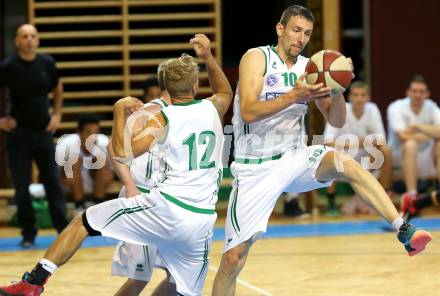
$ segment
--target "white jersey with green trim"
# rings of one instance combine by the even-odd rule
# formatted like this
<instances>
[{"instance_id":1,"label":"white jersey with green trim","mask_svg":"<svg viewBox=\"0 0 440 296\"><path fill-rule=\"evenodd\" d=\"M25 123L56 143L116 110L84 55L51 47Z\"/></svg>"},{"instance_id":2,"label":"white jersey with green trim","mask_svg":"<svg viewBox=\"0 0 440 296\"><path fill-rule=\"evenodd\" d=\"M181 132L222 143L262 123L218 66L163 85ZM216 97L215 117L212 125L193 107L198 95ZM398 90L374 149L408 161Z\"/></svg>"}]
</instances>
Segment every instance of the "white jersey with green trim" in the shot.
<instances>
[{"instance_id":1,"label":"white jersey with green trim","mask_svg":"<svg viewBox=\"0 0 440 296\"><path fill-rule=\"evenodd\" d=\"M161 162L162 152L156 144L149 153L147 152L139 156L132 161L130 168L130 172L133 179L136 185L141 188L150 190L151 188L155 187L159 179L161 167ZM159 98L150 101L143 106L147 106L151 104L156 104L161 106L162 109L169 105L161 98Z\"/></svg>"},{"instance_id":2,"label":"white jersey with green trim","mask_svg":"<svg viewBox=\"0 0 440 296\"><path fill-rule=\"evenodd\" d=\"M234 100L234 115L232 121L234 129L235 143L235 155L236 159L249 159L251 160L275 157L287 151L300 147L305 147L304 138L305 132L304 117L307 112L308 104L294 104L267 118L248 124L244 124L240 111L240 99L238 90L237 89ZM259 101L270 101L291 90L295 83L298 77L304 73L308 58L299 55L296 62L289 70L284 62L278 55L273 46L263 46L257 48L265 54L265 70L262 90L258 98Z\"/></svg>"},{"instance_id":3,"label":"white jersey with green trim","mask_svg":"<svg viewBox=\"0 0 440 296\"><path fill-rule=\"evenodd\" d=\"M185 208L201 212L215 209L218 191L222 176L222 152L224 139L222 125L217 111L212 102L207 99L178 104L173 104L161 110L167 122L167 134L165 140L158 145L164 154L165 169L157 186L159 190L168 200L173 199L175 203Z\"/></svg>"}]
</instances>

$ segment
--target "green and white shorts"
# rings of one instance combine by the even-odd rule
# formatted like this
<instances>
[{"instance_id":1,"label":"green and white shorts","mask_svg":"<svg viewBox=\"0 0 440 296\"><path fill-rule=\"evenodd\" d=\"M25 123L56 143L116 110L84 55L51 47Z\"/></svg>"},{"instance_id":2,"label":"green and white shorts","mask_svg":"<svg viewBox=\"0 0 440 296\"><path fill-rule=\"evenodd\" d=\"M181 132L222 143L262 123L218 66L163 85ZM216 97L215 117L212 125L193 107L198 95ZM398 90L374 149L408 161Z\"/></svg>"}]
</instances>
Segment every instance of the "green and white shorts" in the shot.
<instances>
[{"instance_id":1,"label":"green and white shorts","mask_svg":"<svg viewBox=\"0 0 440 296\"><path fill-rule=\"evenodd\" d=\"M155 267L158 268L165 269L159 254L158 254L156 246L152 245L139 245L120 241L117 245L113 256L111 274L114 276L126 277L131 279L148 282L150 281ZM119 198L124 198L125 192L124 187L120 190ZM144 193L149 194L150 190L138 188ZM175 284L175 281L171 275L170 282Z\"/></svg>"},{"instance_id":2,"label":"green and white shorts","mask_svg":"<svg viewBox=\"0 0 440 296\"><path fill-rule=\"evenodd\" d=\"M214 224L216 219L216 213L208 214L200 214L186 209L166 198L155 188L148 195L142 194L135 197L114 199L91 207L86 210L86 216L87 222L92 229L100 232L103 236L110 237L132 244L155 246L164 266L175 280L177 293L184 295L201 295L202 290L208 269L208 255L211 245Z\"/></svg>"},{"instance_id":3,"label":"green and white shorts","mask_svg":"<svg viewBox=\"0 0 440 296\"><path fill-rule=\"evenodd\" d=\"M284 192L300 193L310 191L318 188L329 187L333 181L321 182L317 181L315 177L316 171L322 159L332 148L320 145L314 145L297 150L287 152L280 156L257 160L253 159L242 159L238 158L231 164L231 171L234 177L233 187L229 200L225 230L224 252L248 240L253 243L266 231L268 220L280 195Z\"/></svg>"}]
</instances>

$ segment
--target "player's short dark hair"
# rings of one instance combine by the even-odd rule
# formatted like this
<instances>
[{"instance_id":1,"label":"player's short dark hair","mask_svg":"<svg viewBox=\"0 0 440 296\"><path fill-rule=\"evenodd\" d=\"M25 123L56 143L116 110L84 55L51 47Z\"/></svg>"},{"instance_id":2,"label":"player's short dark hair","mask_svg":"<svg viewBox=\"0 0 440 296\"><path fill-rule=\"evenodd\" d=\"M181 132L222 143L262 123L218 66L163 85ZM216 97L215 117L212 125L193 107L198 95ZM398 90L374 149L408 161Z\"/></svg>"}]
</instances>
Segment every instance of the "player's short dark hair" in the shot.
<instances>
[{"instance_id":1,"label":"player's short dark hair","mask_svg":"<svg viewBox=\"0 0 440 296\"><path fill-rule=\"evenodd\" d=\"M83 113L78 116L77 125L78 123L78 130L81 131L84 129L85 125L90 124L97 124L99 125L100 120L100 116L96 114L90 113Z\"/></svg>"},{"instance_id":2,"label":"player's short dark hair","mask_svg":"<svg viewBox=\"0 0 440 296\"><path fill-rule=\"evenodd\" d=\"M424 76L420 74L417 74L415 75L411 78L409 82L408 87L410 87L412 83L421 83L425 84L428 89L428 83Z\"/></svg>"},{"instance_id":3,"label":"player's short dark hair","mask_svg":"<svg viewBox=\"0 0 440 296\"><path fill-rule=\"evenodd\" d=\"M313 14L309 9L299 5L292 5L284 10L279 22L280 23L284 26L286 26L292 16L300 16L308 20L313 23L315 22L315 18Z\"/></svg>"},{"instance_id":4,"label":"player's short dark hair","mask_svg":"<svg viewBox=\"0 0 440 296\"><path fill-rule=\"evenodd\" d=\"M144 98L147 94L148 90L152 87L160 87L156 76L149 76L144 82L142 87L143 91L143 96Z\"/></svg>"},{"instance_id":5,"label":"player's short dark hair","mask_svg":"<svg viewBox=\"0 0 440 296\"><path fill-rule=\"evenodd\" d=\"M366 89L368 93L369 91L369 85L365 82L361 80L357 80L357 81L351 83L349 89L349 93L353 90L351 89L358 88Z\"/></svg>"}]
</instances>

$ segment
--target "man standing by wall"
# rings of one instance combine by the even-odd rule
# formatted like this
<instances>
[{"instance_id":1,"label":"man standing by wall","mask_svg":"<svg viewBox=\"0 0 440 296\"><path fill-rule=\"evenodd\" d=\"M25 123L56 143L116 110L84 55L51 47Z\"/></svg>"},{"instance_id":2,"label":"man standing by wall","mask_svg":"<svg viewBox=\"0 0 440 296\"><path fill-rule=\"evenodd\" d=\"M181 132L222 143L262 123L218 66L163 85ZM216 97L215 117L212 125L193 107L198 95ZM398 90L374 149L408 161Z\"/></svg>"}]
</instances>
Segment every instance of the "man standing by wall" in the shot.
<instances>
[{"instance_id":1,"label":"man standing by wall","mask_svg":"<svg viewBox=\"0 0 440 296\"><path fill-rule=\"evenodd\" d=\"M28 188L31 181L31 175L32 159L36 161L40 175L40 180L44 184L47 195L52 222L59 233L67 224L65 203L59 182L59 178L55 160L55 150L52 135L57 129L61 119L62 97L63 88L61 82L59 81L54 59L47 55L37 53L39 42L37 29L33 25L24 24L17 29L15 41L17 52L6 58L0 65L0 87L4 86L9 89L11 101L11 110L9 115L0 119L0 129L7 132L6 144L8 161L14 183L19 222L22 232L23 239L20 244L24 247L33 246L37 231L35 224L35 216ZM48 92L53 92L54 103L52 116L48 112L49 104L48 97Z\"/></svg>"}]
</instances>

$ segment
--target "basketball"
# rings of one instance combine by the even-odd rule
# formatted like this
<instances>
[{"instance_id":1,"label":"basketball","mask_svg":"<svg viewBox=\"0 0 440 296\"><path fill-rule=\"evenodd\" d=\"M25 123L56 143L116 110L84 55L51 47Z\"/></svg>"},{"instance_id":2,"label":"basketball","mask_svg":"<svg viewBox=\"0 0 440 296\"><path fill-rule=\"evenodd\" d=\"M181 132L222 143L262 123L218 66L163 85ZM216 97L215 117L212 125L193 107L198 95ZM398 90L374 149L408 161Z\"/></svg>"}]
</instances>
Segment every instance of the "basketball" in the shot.
<instances>
[{"instance_id":1,"label":"basketball","mask_svg":"<svg viewBox=\"0 0 440 296\"><path fill-rule=\"evenodd\" d=\"M324 86L328 86L332 88L334 92L340 93L344 92L349 85L354 76L352 71L352 67L347 58L339 52L331 50L321 50L313 55L308 62L306 66L306 70L307 74L306 79L307 83L313 85L319 83L324 83Z\"/></svg>"}]
</instances>

